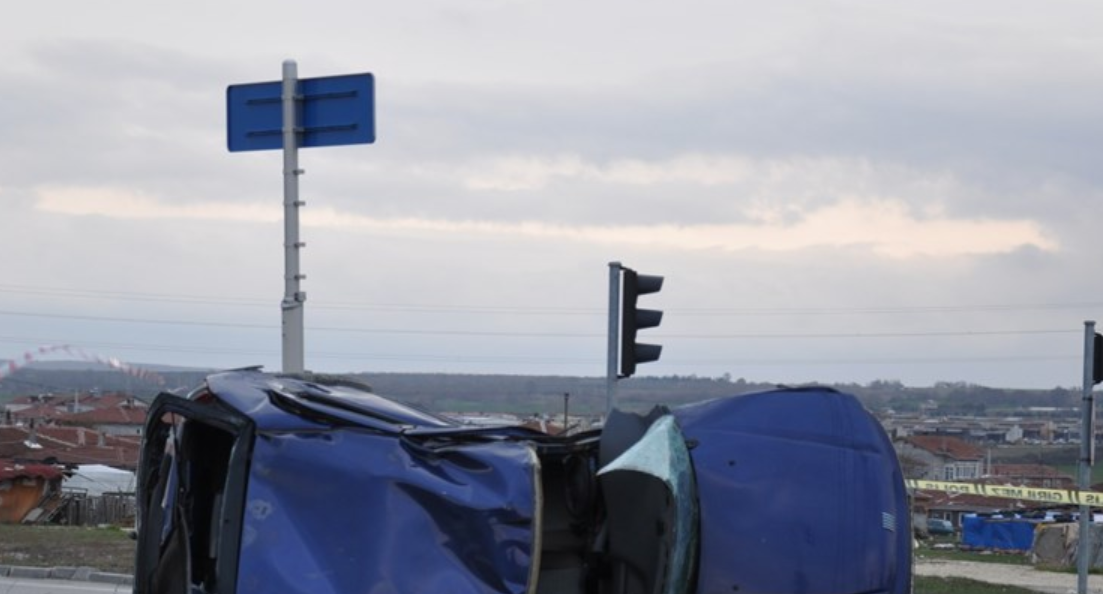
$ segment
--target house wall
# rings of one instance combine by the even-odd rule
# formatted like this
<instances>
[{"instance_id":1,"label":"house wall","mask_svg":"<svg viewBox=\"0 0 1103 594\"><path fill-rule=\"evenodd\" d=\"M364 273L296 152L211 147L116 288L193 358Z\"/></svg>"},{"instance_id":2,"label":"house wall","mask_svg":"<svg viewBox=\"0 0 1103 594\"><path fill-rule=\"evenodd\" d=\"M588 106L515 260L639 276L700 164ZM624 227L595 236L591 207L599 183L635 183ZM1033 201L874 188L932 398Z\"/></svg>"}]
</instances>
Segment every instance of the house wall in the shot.
<instances>
[{"instance_id":1,"label":"house wall","mask_svg":"<svg viewBox=\"0 0 1103 594\"><path fill-rule=\"evenodd\" d=\"M18 477L18 478L0 481L0 523L20 523L27 514L36 507L46 493L49 485L47 479L42 478Z\"/></svg>"},{"instance_id":2,"label":"house wall","mask_svg":"<svg viewBox=\"0 0 1103 594\"><path fill-rule=\"evenodd\" d=\"M899 456L908 458L918 463L909 467L908 478L912 478L926 480L941 480L942 464L942 460L938 457L925 450L917 448L906 442L896 442L896 446Z\"/></svg>"},{"instance_id":3,"label":"house wall","mask_svg":"<svg viewBox=\"0 0 1103 594\"><path fill-rule=\"evenodd\" d=\"M983 460L957 460L947 457L937 455L921 448L916 447L906 442L897 442L895 445L900 456L906 456L920 463L923 468L921 471L912 471L916 478L925 480L948 481L953 481L977 479L983 476Z\"/></svg>"}]
</instances>

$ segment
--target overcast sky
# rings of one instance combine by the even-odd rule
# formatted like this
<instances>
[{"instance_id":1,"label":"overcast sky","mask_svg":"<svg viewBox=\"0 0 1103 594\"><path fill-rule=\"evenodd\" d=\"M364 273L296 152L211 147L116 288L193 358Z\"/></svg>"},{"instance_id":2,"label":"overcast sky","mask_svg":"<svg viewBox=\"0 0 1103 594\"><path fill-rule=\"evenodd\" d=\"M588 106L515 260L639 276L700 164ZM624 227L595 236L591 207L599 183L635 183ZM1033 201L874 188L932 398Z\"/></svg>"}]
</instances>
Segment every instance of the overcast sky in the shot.
<instances>
[{"instance_id":1,"label":"overcast sky","mask_svg":"<svg viewBox=\"0 0 1103 594\"><path fill-rule=\"evenodd\" d=\"M640 333L665 347L661 361L639 367L642 375L699 375L784 383L897 381L919 386L948 381L1028 389L1082 384L1084 321L1103 317L1103 6L1094 1L873 1L425 0L414 2L205 0L171 4L117 0L16 3L0 21L0 246L0 360L59 343L135 363L280 369L280 301L284 293L281 151L230 153L226 147L226 87L279 79L283 60L295 59L302 78L369 72L376 78L376 143L300 151L307 368L318 371L407 371L604 376L609 261L666 277L664 289L640 301L666 312L661 327Z\"/></svg>"}]
</instances>

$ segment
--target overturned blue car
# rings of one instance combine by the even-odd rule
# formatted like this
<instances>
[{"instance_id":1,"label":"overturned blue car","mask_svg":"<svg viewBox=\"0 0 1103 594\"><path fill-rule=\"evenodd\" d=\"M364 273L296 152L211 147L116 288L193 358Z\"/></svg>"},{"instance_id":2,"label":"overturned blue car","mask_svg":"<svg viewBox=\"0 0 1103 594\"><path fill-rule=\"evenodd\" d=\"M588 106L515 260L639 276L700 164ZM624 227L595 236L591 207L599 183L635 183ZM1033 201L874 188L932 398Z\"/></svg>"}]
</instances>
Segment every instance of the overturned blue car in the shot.
<instances>
[{"instance_id":1,"label":"overturned blue car","mask_svg":"<svg viewBox=\"0 0 1103 594\"><path fill-rule=\"evenodd\" d=\"M187 397L163 394L151 406L140 463L138 548L134 591L139 594L202 593L692 594L906 594L911 583L911 526L904 483L894 451L877 421L851 396L823 388L784 389L635 414L613 411L601 430L554 437L519 427L473 427L375 395L364 386L336 379L279 375L252 369L214 374Z\"/></svg>"}]
</instances>

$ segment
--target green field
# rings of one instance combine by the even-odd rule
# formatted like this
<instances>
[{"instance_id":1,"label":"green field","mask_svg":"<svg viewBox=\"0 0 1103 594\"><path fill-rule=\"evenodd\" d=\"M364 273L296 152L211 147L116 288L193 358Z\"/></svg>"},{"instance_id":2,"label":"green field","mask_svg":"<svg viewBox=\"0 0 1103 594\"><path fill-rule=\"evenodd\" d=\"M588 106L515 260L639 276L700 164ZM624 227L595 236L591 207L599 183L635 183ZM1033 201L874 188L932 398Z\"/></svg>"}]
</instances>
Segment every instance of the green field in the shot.
<instances>
[{"instance_id":1,"label":"green field","mask_svg":"<svg viewBox=\"0 0 1103 594\"><path fill-rule=\"evenodd\" d=\"M963 578L946 578L923 576L917 576L914 581L914 587L913 594L1037 594L1036 591L1013 586L991 584Z\"/></svg>"},{"instance_id":2,"label":"green field","mask_svg":"<svg viewBox=\"0 0 1103 594\"><path fill-rule=\"evenodd\" d=\"M957 544L957 537L934 537L923 542L920 549L916 551L916 559L929 559L953 561L964 561L988 563L997 563L1013 565L1030 565L1030 561L1027 555L1018 553L983 553L975 551L960 550L956 548L952 549L938 549L930 548L930 545L939 543L946 544Z\"/></svg>"},{"instance_id":3,"label":"green field","mask_svg":"<svg viewBox=\"0 0 1103 594\"><path fill-rule=\"evenodd\" d=\"M119 528L91 528L56 526L35 526L0 524L0 565L40 567L90 567L100 571L115 573L132 574L134 569L135 541L130 538L127 531Z\"/></svg>"},{"instance_id":4,"label":"green field","mask_svg":"<svg viewBox=\"0 0 1103 594\"><path fill-rule=\"evenodd\" d=\"M1076 464L1055 465L1059 471L1073 477L1076 482L1079 483L1079 471ZM1092 467L1092 473L1091 484L1098 484L1103 482L1103 463L1099 461Z\"/></svg>"},{"instance_id":5,"label":"green field","mask_svg":"<svg viewBox=\"0 0 1103 594\"><path fill-rule=\"evenodd\" d=\"M126 531L118 528L78 528L74 527L6 525L0 523L0 565L43 567L91 567L101 571L131 575L133 573L135 544ZM1009 586L994 585L963 578L948 578L917 576L914 581L914 594L1035 594L1030 590ZM921 553L923 557L1001 563L1027 564L1025 555L982 555L967 552L926 550Z\"/></svg>"}]
</instances>

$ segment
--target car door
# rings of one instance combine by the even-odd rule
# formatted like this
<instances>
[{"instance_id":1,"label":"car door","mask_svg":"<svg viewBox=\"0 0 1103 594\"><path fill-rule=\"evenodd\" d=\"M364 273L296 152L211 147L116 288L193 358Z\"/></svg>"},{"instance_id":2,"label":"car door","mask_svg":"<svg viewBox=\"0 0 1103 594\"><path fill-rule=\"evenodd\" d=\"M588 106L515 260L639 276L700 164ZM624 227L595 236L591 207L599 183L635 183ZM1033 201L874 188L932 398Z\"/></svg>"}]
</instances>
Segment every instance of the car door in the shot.
<instances>
[{"instance_id":1,"label":"car door","mask_svg":"<svg viewBox=\"0 0 1103 594\"><path fill-rule=\"evenodd\" d=\"M601 465L598 476L606 511L606 541L604 550L610 570L603 592L619 594L683 594L690 591L697 557L698 517L696 484L685 439L674 416L665 408L658 407L645 416L615 410L610 414L602 431L599 458Z\"/></svg>"},{"instance_id":2,"label":"car door","mask_svg":"<svg viewBox=\"0 0 1103 594\"><path fill-rule=\"evenodd\" d=\"M186 593L195 591L233 592L237 577L243 503L255 426L248 417L214 402L200 403L171 394L161 394L151 405L145 428L137 479L138 508L136 566L134 591L138 594Z\"/></svg>"},{"instance_id":3,"label":"car door","mask_svg":"<svg viewBox=\"0 0 1103 594\"><path fill-rule=\"evenodd\" d=\"M465 440L438 431L426 436L391 435L348 426L318 431L259 431L254 450L242 532L238 594L392 592L446 592L458 594L524 594L531 591L539 564L540 496L539 462L531 447L524 442Z\"/></svg>"},{"instance_id":4,"label":"car door","mask_svg":"<svg viewBox=\"0 0 1103 594\"><path fill-rule=\"evenodd\" d=\"M381 409L367 396L343 398L343 390L248 372L235 372L213 377L189 399L166 394L154 400L147 425L139 469L139 535L135 593L280 593L425 592L525 594L534 590L539 565L541 513L540 461L530 442L431 422L418 426L393 424L392 419L420 421L423 417L383 402Z\"/></svg>"}]
</instances>

